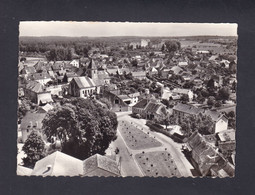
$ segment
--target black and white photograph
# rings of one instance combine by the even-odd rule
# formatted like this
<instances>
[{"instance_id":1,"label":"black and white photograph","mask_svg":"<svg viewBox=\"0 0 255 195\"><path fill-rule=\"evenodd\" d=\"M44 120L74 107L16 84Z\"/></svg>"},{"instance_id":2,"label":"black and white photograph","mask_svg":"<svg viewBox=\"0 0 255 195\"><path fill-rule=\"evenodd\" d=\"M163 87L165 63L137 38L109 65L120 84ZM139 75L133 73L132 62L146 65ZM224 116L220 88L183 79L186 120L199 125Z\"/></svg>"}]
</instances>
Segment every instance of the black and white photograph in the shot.
<instances>
[{"instance_id":1,"label":"black and white photograph","mask_svg":"<svg viewBox=\"0 0 255 195\"><path fill-rule=\"evenodd\" d=\"M20 21L19 26L18 83L17 134L17 175L21 176L120 177L203 177L218 178L235 177L236 135L236 123L237 57L238 25L234 23L179 23L147 22L41 21Z\"/></svg>"}]
</instances>

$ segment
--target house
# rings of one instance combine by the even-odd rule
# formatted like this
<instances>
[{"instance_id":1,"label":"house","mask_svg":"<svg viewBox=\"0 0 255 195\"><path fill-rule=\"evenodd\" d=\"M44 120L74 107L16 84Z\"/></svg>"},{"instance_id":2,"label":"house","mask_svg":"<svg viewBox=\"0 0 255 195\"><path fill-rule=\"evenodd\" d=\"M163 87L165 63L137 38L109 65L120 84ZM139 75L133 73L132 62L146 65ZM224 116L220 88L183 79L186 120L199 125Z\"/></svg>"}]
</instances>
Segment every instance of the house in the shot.
<instances>
[{"instance_id":1,"label":"house","mask_svg":"<svg viewBox=\"0 0 255 195\"><path fill-rule=\"evenodd\" d=\"M149 102L149 100L147 99L143 99L141 100L136 104L132 107L132 113L135 114L140 114L141 116L144 115L144 110L147 105Z\"/></svg>"},{"instance_id":2,"label":"house","mask_svg":"<svg viewBox=\"0 0 255 195\"><path fill-rule=\"evenodd\" d=\"M182 61L178 63L178 66L183 67L184 67L188 66L188 62L184 61Z\"/></svg>"},{"instance_id":3,"label":"house","mask_svg":"<svg viewBox=\"0 0 255 195\"><path fill-rule=\"evenodd\" d=\"M164 119L165 115L166 117L167 112L166 108L163 104L154 102L149 102L145 108L144 111L143 115L147 116L146 117L146 119L150 119L151 120L153 119L160 120Z\"/></svg>"},{"instance_id":4,"label":"house","mask_svg":"<svg viewBox=\"0 0 255 195\"><path fill-rule=\"evenodd\" d=\"M139 92L135 92L137 93L128 94L128 96L131 100L130 106L132 106L138 102L140 95L140 93Z\"/></svg>"},{"instance_id":5,"label":"house","mask_svg":"<svg viewBox=\"0 0 255 195\"><path fill-rule=\"evenodd\" d=\"M79 77L77 76L79 75L74 72L66 72L63 78L63 82L65 82L69 83L74 77Z\"/></svg>"},{"instance_id":6,"label":"house","mask_svg":"<svg viewBox=\"0 0 255 195\"><path fill-rule=\"evenodd\" d=\"M35 166L31 174L33 176L72 176L81 176L83 173L83 161L63 153L58 151L55 152L36 162Z\"/></svg>"},{"instance_id":7,"label":"house","mask_svg":"<svg viewBox=\"0 0 255 195\"><path fill-rule=\"evenodd\" d=\"M185 117L190 116L190 115L195 117L199 115L200 114L207 116L209 116L212 120L214 124L214 128L211 130L214 132L209 132L212 134L220 132L227 129L228 125L228 120L225 115L222 114L216 111L207 110L201 109L203 108L198 108L192 105L182 104L183 103L179 103L173 107L173 115L177 117L181 120L185 119Z\"/></svg>"},{"instance_id":8,"label":"house","mask_svg":"<svg viewBox=\"0 0 255 195\"><path fill-rule=\"evenodd\" d=\"M226 116L225 115L218 112L216 111L206 110L201 114L208 116L212 117L211 118L214 123L214 128L212 129L215 131L210 133L218 133L228 129L228 120Z\"/></svg>"},{"instance_id":9,"label":"house","mask_svg":"<svg viewBox=\"0 0 255 195\"><path fill-rule=\"evenodd\" d=\"M83 161L83 176L102 176L107 177L111 176L116 177L122 176L121 175L118 163L115 161L105 156L99 155L100 154L96 154L92 156Z\"/></svg>"},{"instance_id":10,"label":"house","mask_svg":"<svg viewBox=\"0 0 255 195\"><path fill-rule=\"evenodd\" d=\"M195 106L179 103L173 107L173 115L177 117L181 120L182 120L186 117L191 115L193 116L197 116L198 114L203 112L203 109L195 107Z\"/></svg>"},{"instance_id":11,"label":"house","mask_svg":"<svg viewBox=\"0 0 255 195\"><path fill-rule=\"evenodd\" d=\"M138 72L132 72L132 74L133 78L141 80L144 79L146 79L146 72L144 71L140 71Z\"/></svg>"},{"instance_id":12,"label":"house","mask_svg":"<svg viewBox=\"0 0 255 195\"><path fill-rule=\"evenodd\" d=\"M91 78L87 77L74 77L71 81L69 85L68 91L70 95L77 97L87 98L94 95L96 92L97 94L97 89L96 85Z\"/></svg>"},{"instance_id":13,"label":"house","mask_svg":"<svg viewBox=\"0 0 255 195\"><path fill-rule=\"evenodd\" d=\"M24 65L22 70L21 71L20 70L21 74L27 75L36 73L36 69L32 66L30 66Z\"/></svg>"},{"instance_id":14,"label":"house","mask_svg":"<svg viewBox=\"0 0 255 195\"><path fill-rule=\"evenodd\" d=\"M36 72L40 73L41 72L45 72L53 70L52 69L50 65L45 62L41 61L38 61L34 66L34 67L36 70Z\"/></svg>"},{"instance_id":15,"label":"house","mask_svg":"<svg viewBox=\"0 0 255 195\"><path fill-rule=\"evenodd\" d=\"M132 108L128 105L131 104L132 99L126 95L122 95L118 90L114 91L112 91L104 90L103 96L109 100L111 102L112 106L112 111L117 112L129 111Z\"/></svg>"},{"instance_id":16,"label":"house","mask_svg":"<svg viewBox=\"0 0 255 195\"><path fill-rule=\"evenodd\" d=\"M47 103L53 102L51 95L51 92L46 90L44 86L40 83L36 81L28 81L28 82L24 89L24 96L31 100L32 102L37 104L39 105L43 105Z\"/></svg>"},{"instance_id":17,"label":"house","mask_svg":"<svg viewBox=\"0 0 255 195\"><path fill-rule=\"evenodd\" d=\"M142 118L149 119L151 120L154 119L160 120L163 119L167 112L165 106L162 104L155 101L150 100L146 99L141 99L137 104L132 107L132 113L135 114L140 114Z\"/></svg>"},{"instance_id":18,"label":"house","mask_svg":"<svg viewBox=\"0 0 255 195\"><path fill-rule=\"evenodd\" d=\"M52 94L50 95L62 96L63 94L62 86L64 85L51 85L53 86L46 87L46 91L48 91Z\"/></svg>"},{"instance_id":19,"label":"house","mask_svg":"<svg viewBox=\"0 0 255 195\"><path fill-rule=\"evenodd\" d=\"M141 39L141 47L147 47L149 44L150 40L148 39Z\"/></svg>"},{"instance_id":20,"label":"house","mask_svg":"<svg viewBox=\"0 0 255 195\"><path fill-rule=\"evenodd\" d=\"M193 99L194 94L193 94L192 90L188 89L186 89L176 88L172 90L172 94L173 93L177 94L181 96L183 95L187 95L189 99L189 101L192 101Z\"/></svg>"},{"instance_id":21,"label":"house","mask_svg":"<svg viewBox=\"0 0 255 195\"><path fill-rule=\"evenodd\" d=\"M169 70L176 75L180 74L183 70L181 67L177 66L174 66Z\"/></svg>"},{"instance_id":22,"label":"house","mask_svg":"<svg viewBox=\"0 0 255 195\"><path fill-rule=\"evenodd\" d=\"M40 73L35 73L31 75L32 77L31 79L36 81L42 84L43 85L44 85L50 81L52 80L50 76L47 72L42 72Z\"/></svg>"},{"instance_id":23,"label":"house","mask_svg":"<svg viewBox=\"0 0 255 195\"><path fill-rule=\"evenodd\" d=\"M205 138L200 134L196 131L188 138L187 144L188 150L191 151L192 161L193 166L198 170L199 170L202 175L202 176L213 175L211 176L226 177L232 177L234 174L234 167L228 163L224 157L217 151L217 149L207 142ZM220 170L224 170L225 171L220 171Z\"/></svg>"},{"instance_id":24,"label":"house","mask_svg":"<svg viewBox=\"0 0 255 195\"><path fill-rule=\"evenodd\" d=\"M77 68L79 68L79 61L77 60L72 60L72 62L71 60L69 64Z\"/></svg>"},{"instance_id":25,"label":"house","mask_svg":"<svg viewBox=\"0 0 255 195\"><path fill-rule=\"evenodd\" d=\"M225 68L229 68L230 62L227 60L222 60L221 62L220 60L220 65L224 66Z\"/></svg>"},{"instance_id":26,"label":"house","mask_svg":"<svg viewBox=\"0 0 255 195\"><path fill-rule=\"evenodd\" d=\"M231 129L227 129L229 130L221 131L221 132L217 134L218 138L218 146L221 153L225 156L230 156L234 151L235 153L236 145L235 134L235 130Z\"/></svg>"},{"instance_id":27,"label":"house","mask_svg":"<svg viewBox=\"0 0 255 195\"><path fill-rule=\"evenodd\" d=\"M151 76L158 75L158 70L156 68L152 67L150 67L148 71L148 74Z\"/></svg>"},{"instance_id":28,"label":"house","mask_svg":"<svg viewBox=\"0 0 255 195\"><path fill-rule=\"evenodd\" d=\"M36 131L38 134L42 136L42 138L46 140L46 138L43 134L42 129L42 122L46 115L46 113L35 113L27 112L27 114L22 118L20 127L22 134L22 142L24 143L32 131Z\"/></svg>"},{"instance_id":29,"label":"house","mask_svg":"<svg viewBox=\"0 0 255 195\"><path fill-rule=\"evenodd\" d=\"M161 78L168 78L170 73L170 69L164 67L158 70L158 76Z\"/></svg>"}]
</instances>

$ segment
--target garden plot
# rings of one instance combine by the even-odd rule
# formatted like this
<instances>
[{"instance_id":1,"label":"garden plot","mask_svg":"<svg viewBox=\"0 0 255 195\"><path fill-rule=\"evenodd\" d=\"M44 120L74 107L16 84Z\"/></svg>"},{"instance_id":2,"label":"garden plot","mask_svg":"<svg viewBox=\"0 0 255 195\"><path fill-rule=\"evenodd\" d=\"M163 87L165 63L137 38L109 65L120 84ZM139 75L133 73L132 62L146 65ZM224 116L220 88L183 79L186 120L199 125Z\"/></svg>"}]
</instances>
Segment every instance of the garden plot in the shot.
<instances>
[{"instance_id":1,"label":"garden plot","mask_svg":"<svg viewBox=\"0 0 255 195\"><path fill-rule=\"evenodd\" d=\"M162 144L155 139L153 137L149 132L147 134L143 132L143 131L139 129L133 124L127 122L121 121L119 124L119 130L121 133L121 134L129 148L134 150L147 149L161 146Z\"/></svg>"},{"instance_id":2,"label":"garden plot","mask_svg":"<svg viewBox=\"0 0 255 195\"><path fill-rule=\"evenodd\" d=\"M155 177L172 177L176 176L177 177L181 177L181 175L177 168L177 167L170 153L163 151L162 152L158 151L156 152L143 152L135 155L136 160L139 164L143 171L146 176Z\"/></svg>"}]
</instances>

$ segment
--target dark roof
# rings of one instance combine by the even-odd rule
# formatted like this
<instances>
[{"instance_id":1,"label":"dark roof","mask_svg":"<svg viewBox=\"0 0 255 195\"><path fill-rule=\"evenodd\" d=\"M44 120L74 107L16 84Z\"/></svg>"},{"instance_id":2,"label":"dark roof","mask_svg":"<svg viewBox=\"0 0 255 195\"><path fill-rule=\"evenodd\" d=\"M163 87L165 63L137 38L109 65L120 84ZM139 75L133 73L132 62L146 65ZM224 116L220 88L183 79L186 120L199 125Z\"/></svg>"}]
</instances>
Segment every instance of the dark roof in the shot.
<instances>
[{"instance_id":1,"label":"dark roof","mask_svg":"<svg viewBox=\"0 0 255 195\"><path fill-rule=\"evenodd\" d=\"M144 99L141 100L136 104L132 107L137 108L144 109L145 108L149 101L150 100Z\"/></svg>"},{"instance_id":2,"label":"dark roof","mask_svg":"<svg viewBox=\"0 0 255 195\"><path fill-rule=\"evenodd\" d=\"M117 162L107 157L99 155L100 154L96 154L92 156L83 161L83 175L85 175L97 169L99 169L98 168L113 174L117 176L120 176L120 172L118 167Z\"/></svg>"},{"instance_id":3,"label":"dark roof","mask_svg":"<svg viewBox=\"0 0 255 195\"><path fill-rule=\"evenodd\" d=\"M93 69L91 70L97 69L97 67L94 60L92 58L88 66L88 69Z\"/></svg>"},{"instance_id":4,"label":"dark roof","mask_svg":"<svg viewBox=\"0 0 255 195\"><path fill-rule=\"evenodd\" d=\"M145 111L150 112L157 112L157 110L162 106L160 104L152 102L151 102L146 106Z\"/></svg>"},{"instance_id":5,"label":"dark roof","mask_svg":"<svg viewBox=\"0 0 255 195\"><path fill-rule=\"evenodd\" d=\"M175 110L186 113L194 115L196 115L204 111L203 110L203 109L195 107L195 106L185 104L179 103L173 107L173 110Z\"/></svg>"},{"instance_id":6,"label":"dark roof","mask_svg":"<svg viewBox=\"0 0 255 195\"><path fill-rule=\"evenodd\" d=\"M44 90L44 89L43 85L36 81L28 81L25 88L32 91L37 93L45 91Z\"/></svg>"},{"instance_id":7,"label":"dark roof","mask_svg":"<svg viewBox=\"0 0 255 195\"><path fill-rule=\"evenodd\" d=\"M32 74L32 78L35 80L50 79L51 78L49 74L46 72L42 72L40 73L36 73Z\"/></svg>"},{"instance_id":8,"label":"dark roof","mask_svg":"<svg viewBox=\"0 0 255 195\"><path fill-rule=\"evenodd\" d=\"M32 66L24 66L23 70L22 68L22 73L25 74L31 74L36 72L35 68Z\"/></svg>"}]
</instances>

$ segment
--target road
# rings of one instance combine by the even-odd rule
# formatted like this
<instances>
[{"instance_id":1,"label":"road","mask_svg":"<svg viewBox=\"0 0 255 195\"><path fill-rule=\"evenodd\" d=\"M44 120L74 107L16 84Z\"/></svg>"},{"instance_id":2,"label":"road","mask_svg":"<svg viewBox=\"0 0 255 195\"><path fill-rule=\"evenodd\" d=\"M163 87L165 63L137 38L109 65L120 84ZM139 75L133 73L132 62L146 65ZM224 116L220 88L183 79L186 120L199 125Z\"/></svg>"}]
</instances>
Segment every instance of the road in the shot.
<instances>
[{"instance_id":1,"label":"road","mask_svg":"<svg viewBox=\"0 0 255 195\"><path fill-rule=\"evenodd\" d=\"M170 137L168 137L163 134L155 132L150 131L148 126L146 124L145 126L146 120L142 119L136 119L129 116L130 112L124 112L122 113L116 113L118 117L118 121L122 121L132 122L142 131L146 133L149 132L151 136L155 137L156 140L162 143L161 147L150 148L145 150L132 150L130 149L126 146L128 148L129 152L132 152L134 158L135 154L137 154L142 152L143 151L147 152L160 151L165 151L165 150L170 153L174 160L178 169L180 172L182 176L187 177L192 176L190 169L193 169L192 165L189 162L181 151L182 144L177 143L173 141ZM138 168L140 168L139 166L138 164ZM134 161L136 162L135 158Z\"/></svg>"},{"instance_id":2,"label":"road","mask_svg":"<svg viewBox=\"0 0 255 195\"><path fill-rule=\"evenodd\" d=\"M134 159L133 156L129 155L132 153L127 146L119 131L117 131L117 134L118 138L112 143L111 147L114 148L118 147L119 148L119 152L118 156L121 157L121 174L123 177L130 176L137 176L142 177L143 175L143 174L139 166Z\"/></svg>"}]
</instances>

